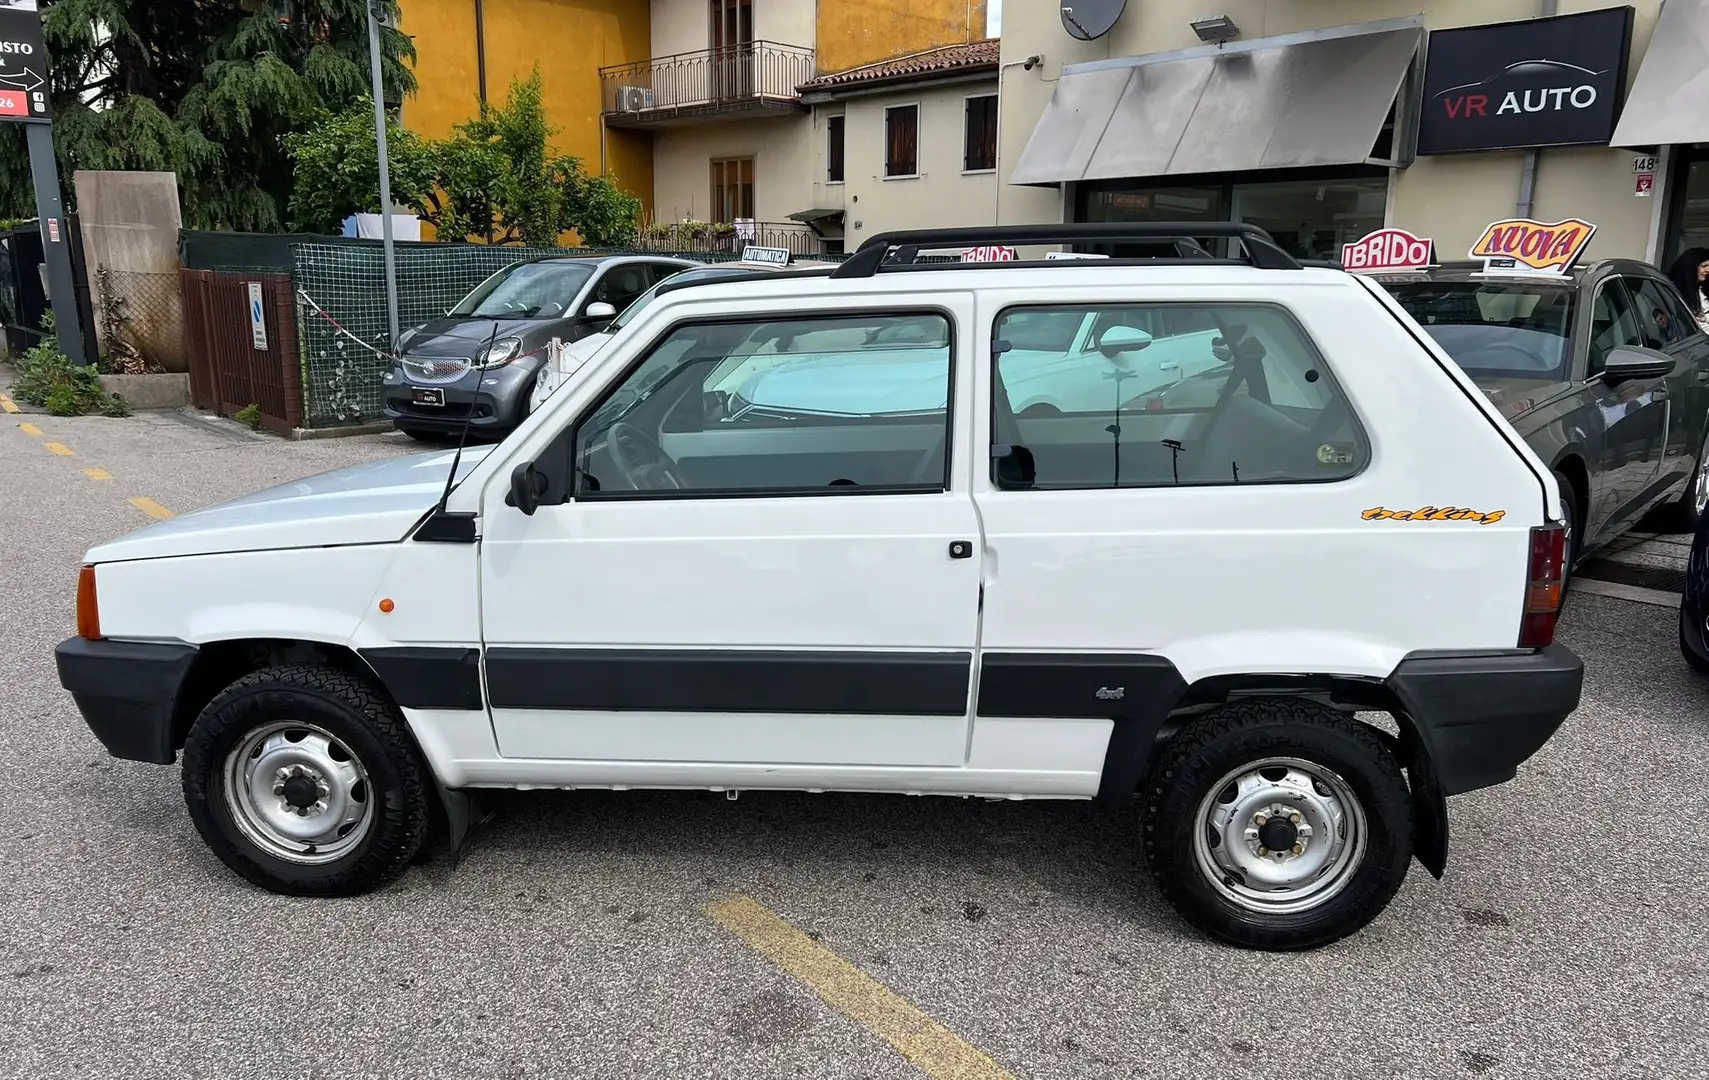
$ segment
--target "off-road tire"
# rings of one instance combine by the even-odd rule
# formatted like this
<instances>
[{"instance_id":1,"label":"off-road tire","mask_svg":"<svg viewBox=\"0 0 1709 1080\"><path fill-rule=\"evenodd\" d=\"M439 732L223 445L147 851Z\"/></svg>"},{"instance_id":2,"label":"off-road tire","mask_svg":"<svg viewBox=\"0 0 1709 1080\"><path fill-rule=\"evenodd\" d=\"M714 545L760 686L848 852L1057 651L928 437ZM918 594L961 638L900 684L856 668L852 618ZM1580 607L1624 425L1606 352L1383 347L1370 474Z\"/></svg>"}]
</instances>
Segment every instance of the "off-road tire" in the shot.
<instances>
[{"instance_id":1,"label":"off-road tire","mask_svg":"<svg viewBox=\"0 0 1709 1080\"><path fill-rule=\"evenodd\" d=\"M1141 822L1143 847L1153 875L1163 895L1183 918L1208 935L1245 948L1279 951L1304 950L1326 945L1361 929L1383 911L1404 880L1413 853L1413 816L1408 788L1399 764L1376 730L1328 706L1300 698L1257 698L1232 701L1187 727L1166 744L1147 781ZM1366 819L1367 843L1363 856L1341 891L1318 906L1291 915L1251 912L1219 893L1195 858L1193 844L1197 810L1213 784L1243 764L1277 756L1300 758L1340 775L1360 802Z\"/></svg>"},{"instance_id":2,"label":"off-road tire","mask_svg":"<svg viewBox=\"0 0 1709 1080\"><path fill-rule=\"evenodd\" d=\"M313 664L270 667L243 677L219 694L203 711L190 730L183 754L182 783L188 811L203 840L228 867L250 882L274 892L302 896L351 896L373 890L401 873L421 849L430 824L431 778L397 708L375 685L350 673ZM260 725L283 719L301 720L326 730L348 747L366 769L374 810L366 838L343 858L318 866L296 864L273 856L246 838L235 822L224 791L225 758L242 739Z\"/></svg>"}]
</instances>

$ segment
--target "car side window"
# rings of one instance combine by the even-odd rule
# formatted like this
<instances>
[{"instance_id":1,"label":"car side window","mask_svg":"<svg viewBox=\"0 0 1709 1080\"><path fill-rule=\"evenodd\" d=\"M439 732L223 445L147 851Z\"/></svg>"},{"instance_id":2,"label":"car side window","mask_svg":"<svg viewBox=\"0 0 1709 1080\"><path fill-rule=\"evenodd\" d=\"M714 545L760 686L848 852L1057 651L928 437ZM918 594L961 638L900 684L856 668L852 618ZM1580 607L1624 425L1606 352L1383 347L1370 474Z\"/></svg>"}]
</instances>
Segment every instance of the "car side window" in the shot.
<instances>
[{"instance_id":1,"label":"car side window","mask_svg":"<svg viewBox=\"0 0 1709 1080\"><path fill-rule=\"evenodd\" d=\"M1603 372L1608 351L1618 347L1640 347L1643 342L1630 298L1620 280L1613 277L1600 285L1592 305L1592 322L1588 347L1588 377L1595 378Z\"/></svg>"},{"instance_id":2,"label":"car side window","mask_svg":"<svg viewBox=\"0 0 1709 1080\"><path fill-rule=\"evenodd\" d=\"M941 491L947 488L953 326L944 313L886 311L867 314L693 323L671 329L578 426L574 441L578 498L901 493Z\"/></svg>"},{"instance_id":3,"label":"car side window","mask_svg":"<svg viewBox=\"0 0 1709 1080\"><path fill-rule=\"evenodd\" d=\"M654 281L649 264L640 263L624 263L607 268L590 293L588 303L603 302L610 304L620 313L651 286Z\"/></svg>"},{"instance_id":4,"label":"car side window","mask_svg":"<svg viewBox=\"0 0 1709 1080\"><path fill-rule=\"evenodd\" d=\"M1634 299L1637 308L1636 319L1646 347L1663 350L1674 344L1683 342L1698 330L1695 320L1678 318L1676 290L1648 277L1627 277L1625 282Z\"/></svg>"},{"instance_id":5,"label":"car side window","mask_svg":"<svg viewBox=\"0 0 1709 1080\"><path fill-rule=\"evenodd\" d=\"M1333 481L1356 475L1369 459L1369 441L1322 357L1301 326L1285 309L1267 303L1202 303L1011 309L999 315L994 330L997 352L993 397L993 477L999 488L1068 489ZM1011 324L1051 313L1093 315L1097 331L1088 352L1021 348L1008 337Z\"/></svg>"}]
</instances>

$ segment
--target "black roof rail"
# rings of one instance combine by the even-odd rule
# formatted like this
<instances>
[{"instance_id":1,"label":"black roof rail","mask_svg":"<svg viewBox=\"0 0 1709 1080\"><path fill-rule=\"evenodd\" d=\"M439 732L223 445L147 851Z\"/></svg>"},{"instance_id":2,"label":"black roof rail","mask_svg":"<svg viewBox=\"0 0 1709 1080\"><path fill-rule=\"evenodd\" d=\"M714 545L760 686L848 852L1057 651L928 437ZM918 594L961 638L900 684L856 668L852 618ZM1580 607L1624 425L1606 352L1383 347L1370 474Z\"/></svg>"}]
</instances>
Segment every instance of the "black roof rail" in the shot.
<instances>
[{"instance_id":1,"label":"black roof rail","mask_svg":"<svg viewBox=\"0 0 1709 1080\"><path fill-rule=\"evenodd\" d=\"M1281 248L1263 228L1245 223L1215 222L1172 222L1138 223L1114 222L969 227L890 232L873 236L831 274L832 278L869 278L884 268L911 266L921 249L962 246L1173 241L1182 257L1200 257L1198 238L1231 238L1240 240L1250 264L1259 269L1301 270L1300 262ZM980 263L967 265L989 268L1003 264ZM894 248L896 257L886 261Z\"/></svg>"}]
</instances>

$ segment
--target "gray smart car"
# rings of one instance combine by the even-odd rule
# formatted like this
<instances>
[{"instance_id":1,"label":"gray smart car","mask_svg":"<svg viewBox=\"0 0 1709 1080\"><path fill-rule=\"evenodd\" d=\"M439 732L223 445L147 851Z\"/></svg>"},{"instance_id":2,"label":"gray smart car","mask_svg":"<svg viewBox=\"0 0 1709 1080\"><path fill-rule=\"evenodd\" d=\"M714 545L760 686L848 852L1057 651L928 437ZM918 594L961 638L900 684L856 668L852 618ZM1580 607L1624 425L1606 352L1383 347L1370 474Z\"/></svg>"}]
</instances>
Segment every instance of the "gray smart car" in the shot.
<instances>
[{"instance_id":1,"label":"gray smart car","mask_svg":"<svg viewBox=\"0 0 1709 1080\"><path fill-rule=\"evenodd\" d=\"M657 282L699 262L663 256L564 256L516 262L488 278L442 316L405 332L398 341L399 359L382 380L383 411L397 429L419 439L434 439L459 433L467 422L472 435L502 436L527 417L531 390L554 338L566 344L599 330Z\"/></svg>"},{"instance_id":2,"label":"gray smart car","mask_svg":"<svg viewBox=\"0 0 1709 1080\"><path fill-rule=\"evenodd\" d=\"M1419 274L1383 276L1383 284L1434 340L1465 370L1533 448L1558 473L1571 527L1568 565L1616 538L1653 508L1677 505L1681 527L1693 530L1709 503L1709 342L1671 281L1651 265L1630 260L1603 260L1560 278L1484 275L1481 263L1451 264Z\"/></svg>"}]
</instances>

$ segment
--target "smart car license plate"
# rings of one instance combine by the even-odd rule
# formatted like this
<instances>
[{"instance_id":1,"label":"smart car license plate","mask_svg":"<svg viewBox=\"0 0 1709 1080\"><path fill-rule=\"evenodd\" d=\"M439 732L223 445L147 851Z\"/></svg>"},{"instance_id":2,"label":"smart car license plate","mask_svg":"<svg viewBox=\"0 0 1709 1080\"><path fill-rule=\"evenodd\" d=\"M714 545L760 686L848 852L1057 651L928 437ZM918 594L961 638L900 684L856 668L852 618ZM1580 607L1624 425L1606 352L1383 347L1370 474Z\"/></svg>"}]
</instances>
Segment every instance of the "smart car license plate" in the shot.
<instances>
[{"instance_id":1,"label":"smart car license plate","mask_svg":"<svg viewBox=\"0 0 1709 1080\"><path fill-rule=\"evenodd\" d=\"M436 388L412 388L412 402L417 405L443 407L445 403L442 389Z\"/></svg>"}]
</instances>

